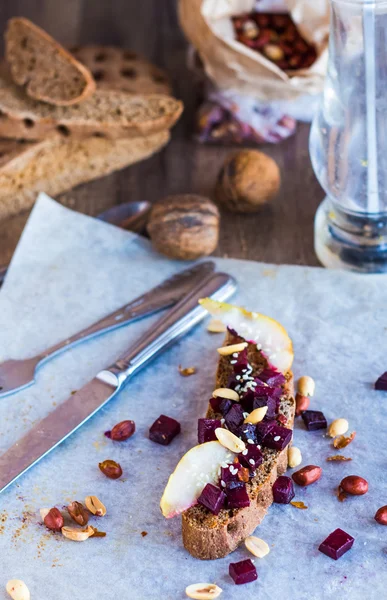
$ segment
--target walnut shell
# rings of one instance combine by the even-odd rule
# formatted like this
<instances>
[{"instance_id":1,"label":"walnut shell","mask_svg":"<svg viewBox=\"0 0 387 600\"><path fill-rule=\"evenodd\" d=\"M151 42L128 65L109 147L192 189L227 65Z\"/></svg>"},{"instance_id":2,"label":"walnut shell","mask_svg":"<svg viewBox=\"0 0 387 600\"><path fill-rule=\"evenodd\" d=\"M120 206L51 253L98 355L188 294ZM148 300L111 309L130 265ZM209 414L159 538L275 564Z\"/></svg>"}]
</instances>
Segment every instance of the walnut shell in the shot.
<instances>
[{"instance_id":1,"label":"walnut shell","mask_svg":"<svg viewBox=\"0 0 387 600\"><path fill-rule=\"evenodd\" d=\"M280 171L275 161L264 153L254 150L243 150L230 154L227 158L218 176L215 192L218 202L233 212L240 213L250 213L258 211L265 203L269 201L277 194L280 184Z\"/></svg>"},{"instance_id":2,"label":"walnut shell","mask_svg":"<svg viewBox=\"0 0 387 600\"><path fill-rule=\"evenodd\" d=\"M215 204L205 197L193 194L170 195L155 204L152 208L147 227L148 232L155 248L161 253L169 257L185 260L190 260L211 254L215 249L218 243L219 227L219 211Z\"/></svg>"}]
</instances>

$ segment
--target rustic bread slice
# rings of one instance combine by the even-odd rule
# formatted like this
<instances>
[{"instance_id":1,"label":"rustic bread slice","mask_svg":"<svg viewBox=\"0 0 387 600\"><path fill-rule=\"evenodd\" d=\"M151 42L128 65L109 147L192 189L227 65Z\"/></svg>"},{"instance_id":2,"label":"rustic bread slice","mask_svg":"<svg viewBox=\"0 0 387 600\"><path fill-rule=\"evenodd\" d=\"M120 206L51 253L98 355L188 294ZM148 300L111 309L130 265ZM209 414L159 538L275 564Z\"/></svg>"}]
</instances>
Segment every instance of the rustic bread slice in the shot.
<instances>
[{"instance_id":1,"label":"rustic bread slice","mask_svg":"<svg viewBox=\"0 0 387 600\"><path fill-rule=\"evenodd\" d=\"M238 509L224 509L216 516L199 504L189 509L182 514L182 530L184 547L195 557L202 559L214 559L223 557L236 549L241 542L252 533L262 520L273 501L272 486L277 477L285 472L287 465L287 448L280 452L263 447L264 461L257 471L256 476L247 483L247 489L250 500L250 506ZM283 394L280 401L279 414L283 416L283 426L293 428L295 404L293 396L293 377L290 371L286 376L286 383L283 388ZM257 348L255 344L249 343L248 348L249 361L253 369L252 376L258 376L260 372L268 366L267 360ZM233 371L230 361L230 356L220 358L217 371L215 388L227 387L229 378ZM222 418L222 415L214 413L210 405L207 412L207 418ZM225 345L236 343L235 337L228 332ZM242 337L236 341L243 341Z\"/></svg>"},{"instance_id":2,"label":"rustic bread slice","mask_svg":"<svg viewBox=\"0 0 387 600\"><path fill-rule=\"evenodd\" d=\"M55 196L80 184L103 176L145 159L161 149L169 141L169 131L164 131L151 136L129 139L112 140L101 138L90 138L83 140L67 140L57 137L52 137L38 143L25 143L8 140L0 140L0 219L16 214L31 207L40 191L44 191L50 195Z\"/></svg>"},{"instance_id":3,"label":"rustic bread slice","mask_svg":"<svg viewBox=\"0 0 387 600\"><path fill-rule=\"evenodd\" d=\"M171 95L171 87L167 76L165 72L134 52L114 46L90 45L71 48L72 54L92 73L98 89L119 90L134 94L160 94Z\"/></svg>"},{"instance_id":4,"label":"rustic bread slice","mask_svg":"<svg viewBox=\"0 0 387 600\"><path fill-rule=\"evenodd\" d=\"M168 129L173 126L181 114L183 107L181 102L171 97L163 95L130 95L122 91L99 89L89 98L80 104L72 106L53 106L31 99L2 72L0 76L0 119L7 117L13 120L12 127L2 128L1 135L7 137L18 137L28 140L39 140L56 133L64 137L80 138L94 135L108 137L112 139L144 136Z\"/></svg>"},{"instance_id":5,"label":"rustic bread slice","mask_svg":"<svg viewBox=\"0 0 387 600\"><path fill-rule=\"evenodd\" d=\"M16 17L9 20L5 34L5 53L13 80L17 84L25 87L26 93L32 98L58 106L66 106L75 104L84 100L95 91L95 83L89 70L43 30L27 19L20 17Z\"/></svg>"}]
</instances>

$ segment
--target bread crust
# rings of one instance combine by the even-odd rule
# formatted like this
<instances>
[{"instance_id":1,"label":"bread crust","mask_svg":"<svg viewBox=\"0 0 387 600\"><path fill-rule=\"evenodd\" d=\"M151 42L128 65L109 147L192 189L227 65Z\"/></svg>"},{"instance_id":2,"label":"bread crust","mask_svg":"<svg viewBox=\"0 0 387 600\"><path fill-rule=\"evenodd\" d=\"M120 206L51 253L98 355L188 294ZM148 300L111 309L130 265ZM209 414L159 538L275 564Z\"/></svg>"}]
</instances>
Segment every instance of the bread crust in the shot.
<instances>
[{"instance_id":1,"label":"bread crust","mask_svg":"<svg viewBox=\"0 0 387 600\"><path fill-rule=\"evenodd\" d=\"M203 507L197 506L191 508L182 514L182 531L184 547L196 558L206 560L224 557L234 550L250 535L261 522L273 501L272 486L277 477L285 472L287 468L287 448L281 451L265 450L265 460L258 470L256 475L247 486L250 499L250 506L244 508L231 510L222 510L217 517L213 515ZM286 418L285 427L293 429L295 405L293 383L293 376L291 372L286 375L287 379L279 410ZM226 387L229 372L226 367L226 359L220 358L216 380L216 387ZM214 418L215 414L209 405L207 412L207 418ZM226 339L226 343L230 343L230 334ZM261 355L256 358L263 359Z\"/></svg>"},{"instance_id":2,"label":"bread crust","mask_svg":"<svg viewBox=\"0 0 387 600\"><path fill-rule=\"evenodd\" d=\"M24 86L27 94L33 98L58 106L70 106L83 101L95 91L95 82L89 70L45 31L24 17L15 17L9 20L5 34L6 56L13 79L16 84ZM69 68L72 81L67 81L65 86L63 81L58 80L50 95L46 80L51 79L51 73L46 73L47 67L55 61L59 65ZM73 97L65 97L69 92L70 87L79 87L79 92L74 92ZM30 48L23 48L23 40L30 44ZM63 94L61 98L58 93L59 87L63 87ZM78 80L78 85L74 85L74 77L75 73ZM38 45L43 46L48 52L42 52ZM34 62L31 68L31 58Z\"/></svg>"}]
</instances>

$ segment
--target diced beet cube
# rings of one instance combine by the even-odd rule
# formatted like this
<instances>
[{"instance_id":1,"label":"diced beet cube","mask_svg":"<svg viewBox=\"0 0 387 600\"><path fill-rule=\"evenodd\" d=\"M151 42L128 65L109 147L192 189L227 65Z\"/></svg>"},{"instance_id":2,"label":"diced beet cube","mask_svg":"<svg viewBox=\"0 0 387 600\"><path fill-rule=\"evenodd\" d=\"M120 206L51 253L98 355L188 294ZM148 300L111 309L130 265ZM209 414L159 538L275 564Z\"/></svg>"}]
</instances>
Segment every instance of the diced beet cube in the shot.
<instances>
[{"instance_id":1,"label":"diced beet cube","mask_svg":"<svg viewBox=\"0 0 387 600\"><path fill-rule=\"evenodd\" d=\"M225 423L230 431L235 434L244 420L243 411L244 413L242 406L238 403L234 403L230 409L225 416Z\"/></svg>"},{"instance_id":2,"label":"diced beet cube","mask_svg":"<svg viewBox=\"0 0 387 600\"><path fill-rule=\"evenodd\" d=\"M204 488L201 494L198 499L198 503L210 510L214 515L218 515L218 514L225 504L226 495L221 489L217 487L212 484L208 483Z\"/></svg>"},{"instance_id":3,"label":"diced beet cube","mask_svg":"<svg viewBox=\"0 0 387 600\"><path fill-rule=\"evenodd\" d=\"M235 337L238 337L238 334L235 329L231 328L232 327L227 326L227 329L229 333Z\"/></svg>"},{"instance_id":4,"label":"diced beet cube","mask_svg":"<svg viewBox=\"0 0 387 600\"><path fill-rule=\"evenodd\" d=\"M387 372L386 372L382 374L377 380L374 387L377 390L387 391Z\"/></svg>"},{"instance_id":5,"label":"diced beet cube","mask_svg":"<svg viewBox=\"0 0 387 600\"><path fill-rule=\"evenodd\" d=\"M282 373L273 369L265 368L259 375L259 380L264 382L270 386L275 387L283 385L286 381L286 379Z\"/></svg>"},{"instance_id":6,"label":"diced beet cube","mask_svg":"<svg viewBox=\"0 0 387 600\"><path fill-rule=\"evenodd\" d=\"M336 560L348 551L352 546L354 542L354 538L343 530L339 528L334 531L320 544L319 549L321 552L332 558Z\"/></svg>"},{"instance_id":7,"label":"diced beet cube","mask_svg":"<svg viewBox=\"0 0 387 600\"><path fill-rule=\"evenodd\" d=\"M273 501L276 503L285 504L289 504L294 497L295 496L294 487L292 479L286 476L279 476L272 486L273 496Z\"/></svg>"},{"instance_id":8,"label":"diced beet cube","mask_svg":"<svg viewBox=\"0 0 387 600\"><path fill-rule=\"evenodd\" d=\"M246 373L251 368L249 364L247 353L247 348L246 348L240 352L239 353L236 362L233 366L234 373L237 375L242 375Z\"/></svg>"},{"instance_id":9,"label":"diced beet cube","mask_svg":"<svg viewBox=\"0 0 387 600\"><path fill-rule=\"evenodd\" d=\"M257 385L254 389L254 393L256 397L265 397L263 398L269 397L277 399L284 393L281 387L275 387L263 385L258 379L256 379Z\"/></svg>"},{"instance_id":10,"label":"diced beet cube","mask_svg":"<svg viewBox=\"0 0 387 600\"><path fill-rule=\"evenodd\" d=\"M221 426L221 421L217 419L212 419L198 418L198 440L199 444L206 442L213 441L217 440L215 433L215 429L220 428Z\"/></svg>"},{"instance_id":11,"label":"diced beet cube","mask_svg":"<svg viewBox=\"0 0 387 600\"><path fill-rule=\"evenodd\" d=\"M160 416L152 425L149 430L149 438L153 441L162 445L168 445L172 441L174 437L180 433L181 428L179 422L174 419L164 415L160 415Z\"/></svg>"},{"instance_id":12,"label":"diced beet cube","mask_svg":"<svg viewBox=\"0 0 387 600\"><path fill-rule=\"evenodd\" d=\"M227 506L229 509L240 508L246 507L250 505L250 501L245 484L242 485L242 486L230 488L226 488Z\"/></svg>"},{"instance_id":13,"label":"diced beet cube","mask_svg":"<svg viewBox=\"0 0 387 600\"><path fill-rule=\"evenodd\" d=\"M238 435L245 443L249 443L248 440L252 441L254 444L258 444L258 440L257 436L256 425L254 425L250 423L245 423L240 426L237 436Z\"/></svg>"},{"instance_id":14,"label":"diced beet cube","mask_svg":"<svg viewBox=\"0 0 387 600\"><path fill-rule=\"evenodd\" d=\"M245 484L238 478L238 473L241 469L242 465L238 462L236 462L226 467L222 467L221 470L220 481L220 485L222 489L230 489L236 487L241 487Z\"/></svg>"},{"instance_id":15,"label":"diced beet cube","mask_svg":"<svg viewBox=\"0 0 387 600\"><path fill-rule=\"evenodd\" d=\"M250 559L246 559L237 563L231 563L229 566L229 573L235 584L239 585L254 581L258 578L258 576L256 568Z\"/></svg>"},{"instance_id":16,"label":"diced beet cube","mask_svg":"<svg viewBox=\"0 0 387 600\"><path fill-rule=\"evenodd\" d=\"M313 431L321 429L327 429L327 421L324 415L321 411L306 410L302 412L301 416L303 420L308 431Z\"/></svg>"},{"instance_id":17,"label":"diced beet cube","mask_svg":"<svg viewBox=\"0 0 387 600\"><path fill-rule=\"evenodd\" d=\"M252 412L253 408L253 405L255 396L253 391L252 390L248 390L248 391L244 393L240 399L240 403L243 408L244 411L248 413Z\"/></svg>"},{"instance_id":18,"label":"diced beet cube","mask_svg":"<svg viewBox=\"0 0 387 600\"><path fill-rule=\"evenodd\" d=\"M265 418L269 419L273 419L276 415L277 411L277 404L276 399L269 397L255 397L253 404L253 410L267 405L268 409Z\"/></svg>"},{"instance_id":19,"label":"diced beet cube","mask_svg":"<svg viewBox=\"0 0 387 600\"><path fill-rule=\"evenodd\" d=\"M210 399L210 404L215 413L220 413L224 417L230 409L234 403L231 400L218 397L215 397Z\"/></svg>"},{"instance_id":20,"label":"diced beet cube","mask_svg":"<svg viewBox=\"0 0 387 600\"><path fill-rule=\"evenodd\" d=\"M265 447L272 449L281 451L288 445L291 440L292 436L292 430L276 424L267 432L262 442Z\"/></svg>"},{"instance_id":21,"label":"diced beet cube","mask_svg":"<svg viewBox=\"0 0 387 600\"><path fill-rule=\"evenodd\" d=\"M263 460L263 455L260 449L256 445L247 443L246 448L243 452L239 454L239 459L242 465L250 469L256 469L262 464Z\"/></svg>"},{"instance_id":22,"label":"diced beet cube","mask_svg":"<svg viewBox=\"0 0 387 600\"><path fill-rule=\"evenodd\" d=\"M265 437L269 432L276 424L276 420L269 420L267 421L263 421L257 424L256 427L256 432L258 444L262 443Z\"/></svg>"}]
</instances>

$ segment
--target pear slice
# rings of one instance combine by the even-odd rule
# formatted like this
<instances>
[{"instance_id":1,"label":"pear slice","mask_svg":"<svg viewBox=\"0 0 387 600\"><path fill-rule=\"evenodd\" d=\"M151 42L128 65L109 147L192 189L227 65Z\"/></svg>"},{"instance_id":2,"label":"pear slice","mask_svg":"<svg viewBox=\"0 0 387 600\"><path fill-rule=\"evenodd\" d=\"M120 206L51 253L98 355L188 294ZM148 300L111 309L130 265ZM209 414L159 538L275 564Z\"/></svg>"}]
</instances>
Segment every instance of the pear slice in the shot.
<instances>
[{"instance_id":1,"label":"pear slice","mask_svg":"<svg viewBox=\"0 0 387 600\"><path fill-rule=\"evenodd\" d=\"M218 471L222 464L231 464L236 455L223 446L217 441L211 441L195 446L182 457L174 471L170 477L161 499L160 506L163 515L167 518L171 518L183 512L195 504L203 489L207 483L217 484L219 477Z\"/></svg>"},{"instance_id":2,"label":"pear slice","mask_svg":"<svg viewBox=\"0 0 387 600\"><path fill-rule=\"evenodd\" d=\"M256 312L250 312L242 308L222 302L216 301L209 298L200 300L200 304L214 317L233 329L248 341L254 341L257 345L258 349L261 350L271 365L280 371L284 374L290 370L294 358L292 342L286 331L281 324L271 318Z\"/></svg>"}]
</instances>

